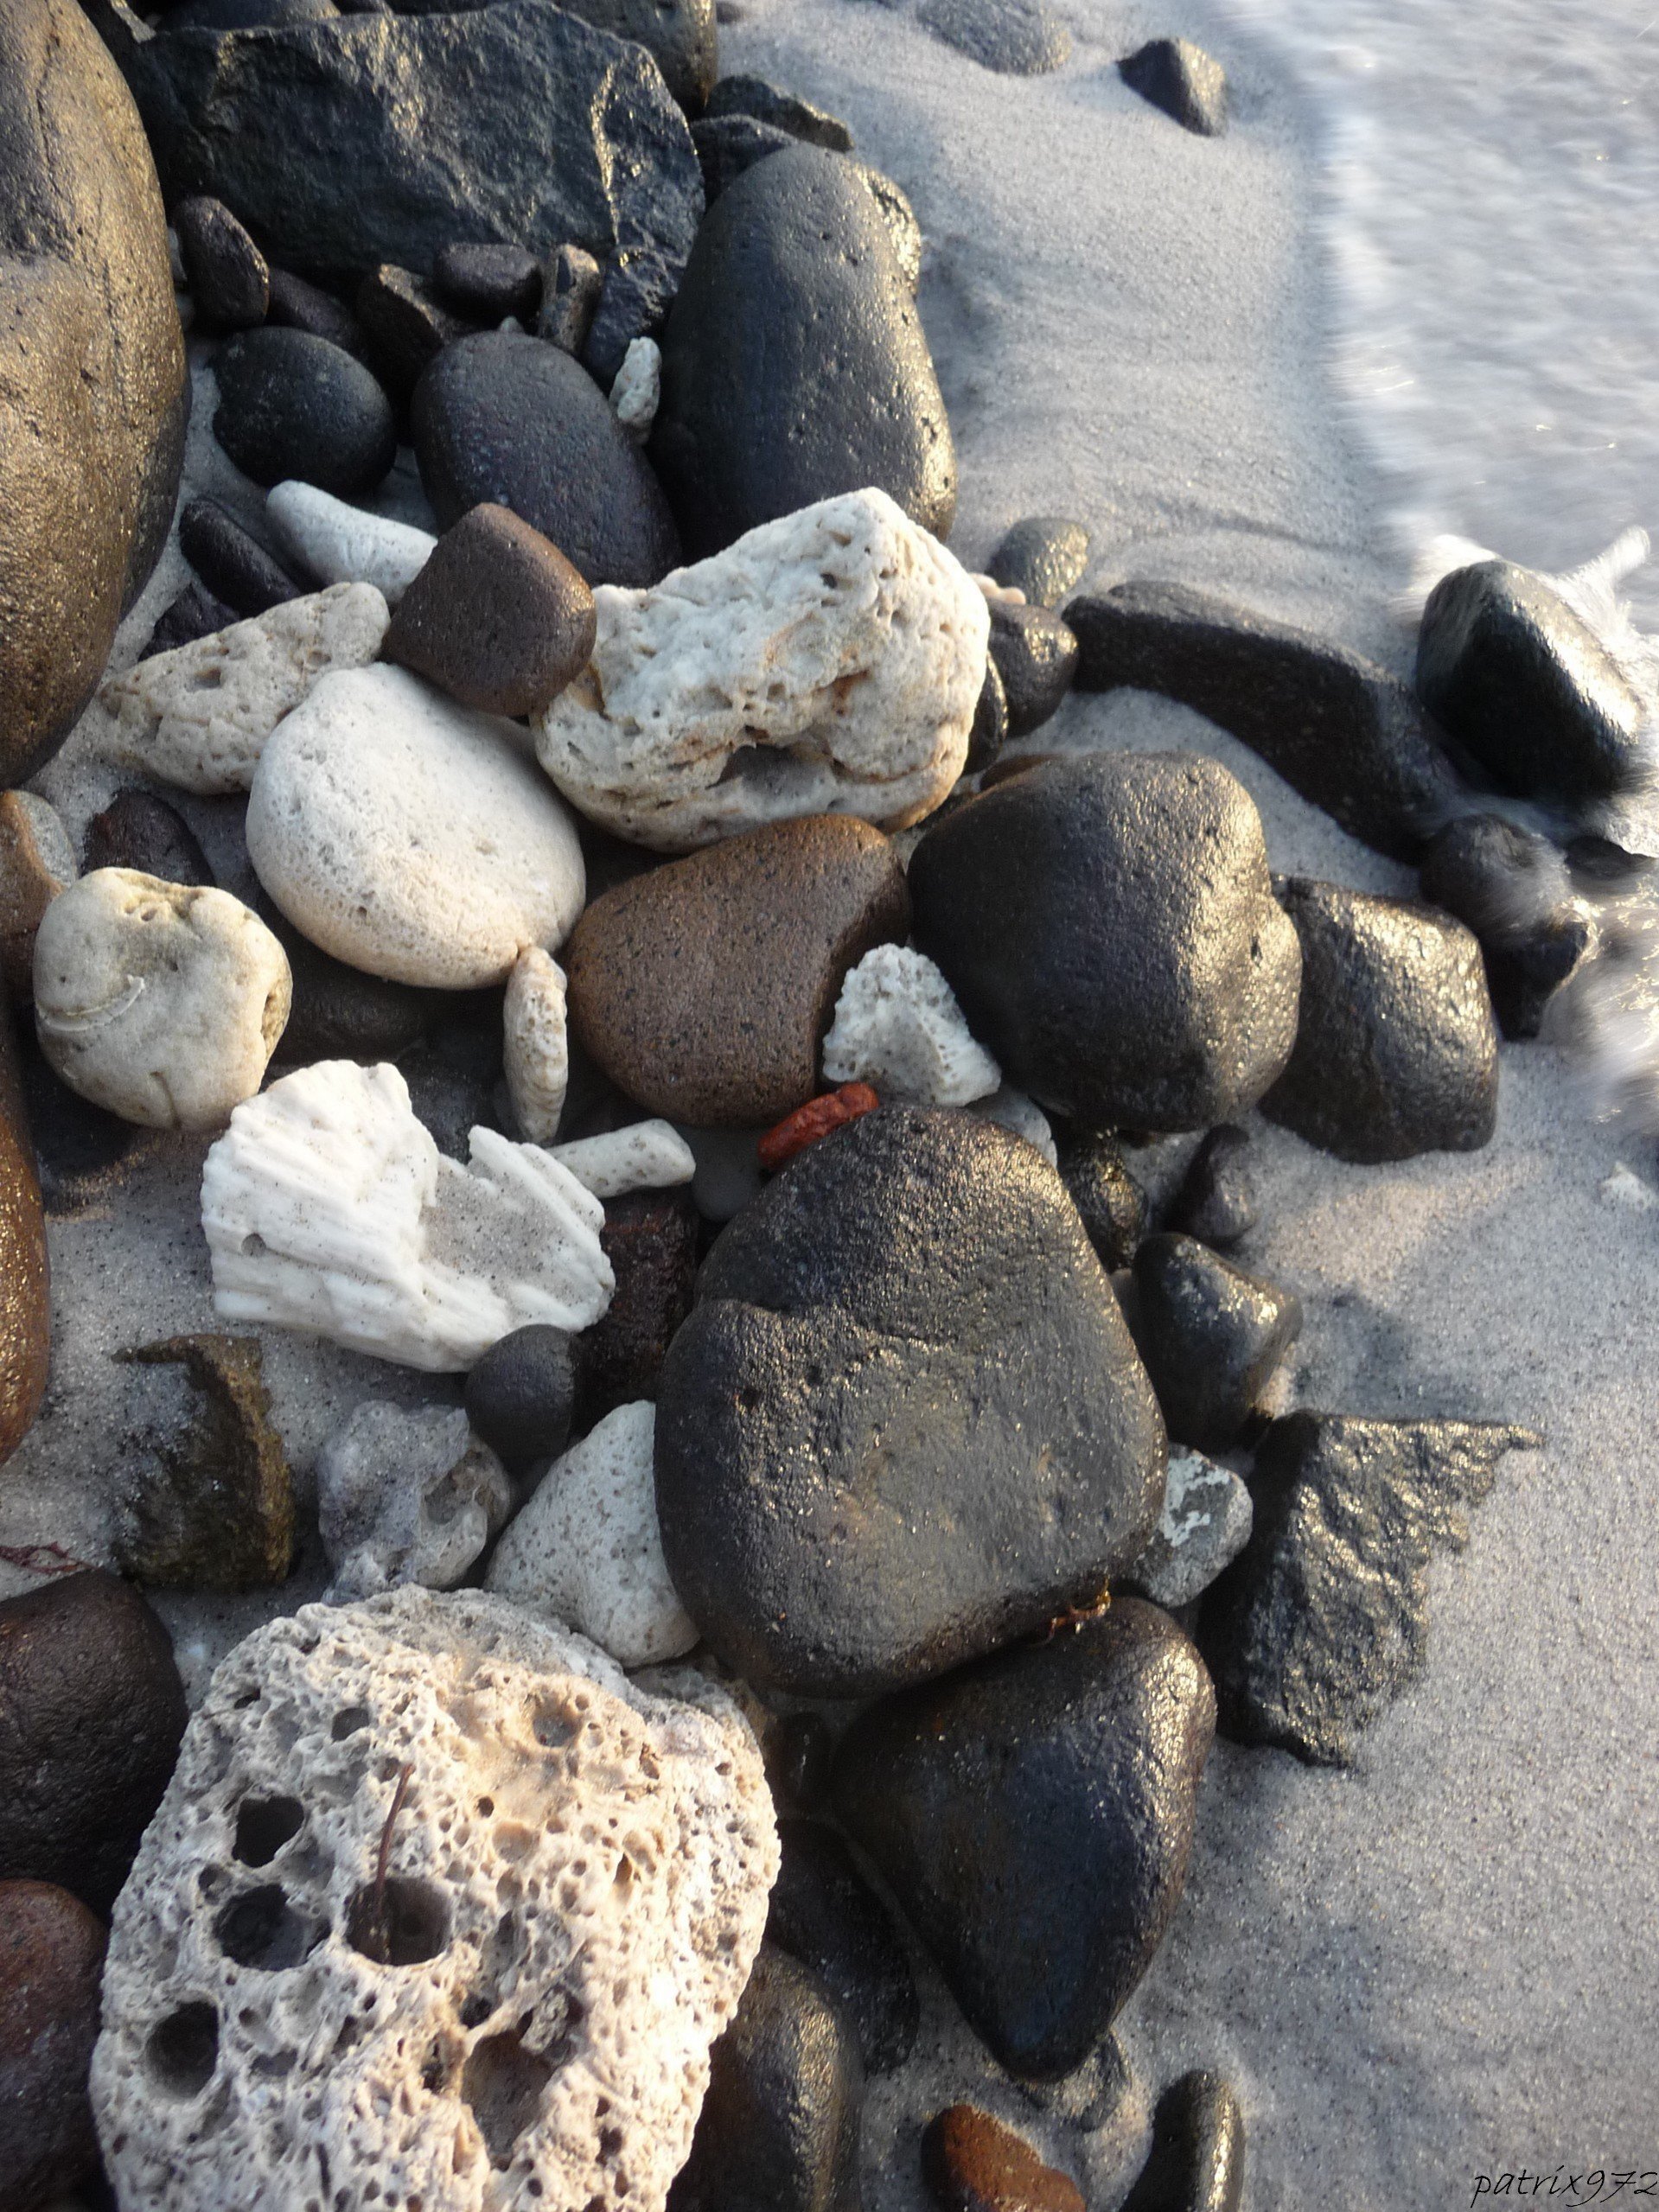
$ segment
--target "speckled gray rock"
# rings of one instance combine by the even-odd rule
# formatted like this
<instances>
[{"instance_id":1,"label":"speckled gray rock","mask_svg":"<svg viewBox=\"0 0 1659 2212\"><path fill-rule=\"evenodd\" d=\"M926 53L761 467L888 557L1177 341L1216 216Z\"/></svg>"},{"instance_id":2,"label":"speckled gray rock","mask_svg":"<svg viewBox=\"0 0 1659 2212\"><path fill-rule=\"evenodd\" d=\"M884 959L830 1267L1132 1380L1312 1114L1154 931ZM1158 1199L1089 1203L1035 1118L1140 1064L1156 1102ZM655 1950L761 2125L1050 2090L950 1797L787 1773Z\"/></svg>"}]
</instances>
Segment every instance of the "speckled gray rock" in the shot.
<instances>
[{"instance_id":1,"label":"speckled gray rock","mask_svg":"<svg viewBox=\"0 0 1659 2212\"><path fill-rule=\"evenodd\" d=\"M1068 517L1043 515L1025 518L1012 525L989 560L987 571L999 584L1023 590L1029 604L1054 608L1083 576L1091 539L1083 524Z\"/></svg>"},{"instance_id":2,"label":"speckled gray rock","mask_svg":"<svg viewBox=\"0 0 1659 2212\"><path fill-rule=\"evenodd\" d=\"M1152 40L1118 63L1120 76L1132 89L1195 135L1217 136L1226 129L1228 111L1228 84L1222 65L1196 43L1184 38L1161 37Z\"/></svg>"},{"instance_id":3,"label":"speckled gray rock","mask_svg":"<svg viewBox=\"0 0 1659 2212\"><path fill-rule=\"evenodd\" d=\"M1164 1501L1158 1526L1146 1548L1122 1577L1126 1585L1170 1610L1193 1602L1242 1550L1254 1525L1251 1492L1239 1476L1193 1451L1171 1450Z\"/></svg>"},{"instance_id":4,"label":"speckled gray rock","mask_svg":"<svg viewBox=\"0 0 1659 2212\"><path fill-rule=\"evenodd\" d=\"M852 151L853 141L848 126L838 118L762 78L749 74L723 76L711 90L703 112L709 118L743 116L782 131L799 141L844 154Z\"/></svg>"},{"instance_id":5,"label":"speckled gray rock","mask_svg":"<svg viewBox=\"0 0 1659 2212\"><path fill-rule=\"evenodd\" d=\"M1272 1425L1257 1454L1252 1485L1255 1519L1249 1545L1206 1597L1199 1638L1215 1677L1224 1733L1243 1742L1280 1745L1312 1764L1349 1764L1355 1755L1355 1737L1421 1670L1427 1642L1426 1571L1435 1551L1462 1549L1469 1539L1466 1509L1486 1496L1504 1453L1538 1445L1540 1438L1522 1427L1445 1420L1395 1423L1299 1410Z\"/></svg>"},{"instance_id":6,"label":"speckled gray rock","mask_svg":"<svg viewBox=\"0 0 1659 2212\"><path fill-rule=\"evenodd\" d=\"M1029 75L1045 73L1062 67L1071 55L1071 35L1062 19L1042 0L922 0L917 17L935 35L986 68L1002 73Z\"/></svg>"},{"instance_id":7,"label":"speckled gray rock","mask_svg":"<svg viewBox=\"0 0 1659 2212\"><path fill-rule=\"evenodd\" d=\"M1293 1293L1236 1267L1191 1237L1161 1233L1141 1243L1135 1255L1135 1335L1172 1437L1206 1451L1224 1450L1237 1441L1264 1389L1300 1330L1303 1309Z\"/></svg>"},{"instance_id":8,"label":"speckled gray rock","mask_svg":"<svg viewBox=\"0 0 1659 2212\"><path fill-rule=\"evenodd\" d=\"M1058 1169L1103 1265L1110 1272L1130 1265L1147 1225L1145 1195L1129 1171L1119 1146L1109 1138L1092 1132L1070 1138L1057 1151Z\"/></svg>"},{"instance_id":9,"label":"speckled gray rock","mask_svg":"<svg viewBox=\"0 0 1659 2212\"><path fill-rule=\"evenodd\" d=\"M222 347L213 363L220 397L213 427L217 440L239 469L263 486L297 478L341 497L365 494L382 481L396 456L394 412L384 389L365 365L337 345L296 330L267 327L240 333Z\"/></svg>"}]
</instances>

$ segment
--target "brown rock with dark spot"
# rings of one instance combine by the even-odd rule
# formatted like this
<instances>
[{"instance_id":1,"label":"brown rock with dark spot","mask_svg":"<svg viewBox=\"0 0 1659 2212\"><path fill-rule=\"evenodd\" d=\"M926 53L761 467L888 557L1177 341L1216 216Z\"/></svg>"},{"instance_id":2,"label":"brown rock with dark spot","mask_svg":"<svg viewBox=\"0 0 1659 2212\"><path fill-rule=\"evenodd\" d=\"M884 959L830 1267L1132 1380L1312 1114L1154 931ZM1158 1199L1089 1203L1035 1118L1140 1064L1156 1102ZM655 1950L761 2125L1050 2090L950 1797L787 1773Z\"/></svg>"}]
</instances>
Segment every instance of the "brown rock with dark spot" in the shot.
<instances>
[{"instance_id":1,"label":"brown rock with dark spot","mask_svg":"<svg viewBox=\"0 0 1659 2212\"><path fill-rule=\"evenodd\" d=\"M0 2200L10 2212L34 2212L70 2191L96 2165L97 2146L87 2089L88 2069L99 2023L99 1983L107 1933L94 1915L73 1896L51 1884L30 1880L0 1881Z\"/></svg>"},{"instance_id":2,"label":"brown rock with dark spot","mask_svg":"<svg viewBox=\"0 0 1659 2212\"><path fill-rule=\"evenodd\" d=\"M697 1264L699 1217L687 1189L636 1193L606 1202L601 1243L616 1274L616 1291L602 1319L571 1339L577 1386L576 1428L584 1433L618 1405L655 1396L656 1380L669 1342L691 1310Z\"/></svg>"},{"instance_id":3,"label":"brown rock with dark spot","mask_svg":"<svg viewBox=\"0 0 1659 2212\"><path fill-rule=\"evenodd\" d=\"M596 621L592 593L581 575L552 542L504 506L482 502L442 534L425 565L403 596L384 641L383 655L429 679L464 705L505 715L529 716L546 706L585 666L594 647Z\"/></svg>"},{"instance_id":4,"label":"brown rock with dark spot","mask_svg":"<svg viewBox=\"0 0 1659 2212\"><path fill-rule=\"evenodd\" d=\"M890 841L869 825L845 816L819 815L770 826L731 839L616 887L588 907L566 949L571 1019L581 1042L613 1081L649 1111L694 1125L751 1127L778 1120L816 1093L818 1052L847 971L877 943L903 940L910 924L905 876Z\"/></svg>"},{"instance_id":5,"label":"brown rock with dark spot","mask_svg":"<svg viewBox=\"0 0 1659 2212\"><path fill-rule=\"evenodd\" d=\"M969 2104L956 2104L943 2110L928 2125L922 2139L922 2176L940 2212L1086 2212L1085 2198L1072 2180L1046 2165L1030 2145L993 2116Z\"/></svg>"},{"instance_id":6,"label":"brown rock with dark spot","mask_svg":"<svg viewBox=\"0 0 1659 2212\"><path fill-rule=\"evenodd\" d=\"M35 1418L46 1387L49 1351L49 1284L43 1211L35 1154L29 1135L9 1007L0 985L0 1462L10 1457Z\"/></svg>"}]
</instances>

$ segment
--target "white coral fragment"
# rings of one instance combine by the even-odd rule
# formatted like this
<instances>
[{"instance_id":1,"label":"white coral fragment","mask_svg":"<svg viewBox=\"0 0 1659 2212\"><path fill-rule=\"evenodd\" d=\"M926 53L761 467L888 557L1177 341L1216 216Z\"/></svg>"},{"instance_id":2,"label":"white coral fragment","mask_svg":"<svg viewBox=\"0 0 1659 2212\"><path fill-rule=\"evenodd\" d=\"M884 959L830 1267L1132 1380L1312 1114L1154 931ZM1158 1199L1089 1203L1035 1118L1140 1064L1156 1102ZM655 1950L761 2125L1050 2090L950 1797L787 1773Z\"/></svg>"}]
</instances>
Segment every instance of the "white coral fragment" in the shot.
<instances>
[{"instance_id":1,"label":"white coral fragment","mask_svg":"<svg viewBox=\"0 0 1659 2212\"><path fill-rule=\"evenodd\" d=\"M975 1039L942 972L924 953L900 946L886 943L874 947L846 974L823 1049L822 1069L827 1084L868 1081L885 1100L922 1106L962 1106L996 1092L1002 1080L999 1065Z\"/></svg>"},{"instance_id":2,"label":"white coral fragment","mask_svg":"<svg viewBox=\"0 0 1659 2212\"><path fill-rule=\"evenodd\" d=\"M696 1171L696 1159L682 1135L667 1120L651 1119L589 1138L552 1148L552 1155L596 1196L603 1200L640 1189L665 1188L691 1182Z\"/></svg>"},{"instance_id":3,"label":"white coral fragment","mask_svg":"<svg viewBox=\"0 0 1659 2212\"><path fill-rule=\"evenodd\" d=\"M557 961L541 947L528 947L519 955L508 979L503 1003L504 1070L514 1115L525 1138L538 1144L550 1144L557 1133L566 1093L569 1071L565 975Z\"/></svg>"},{"instance_id":4,"label":"white coral fragment","mask_svg":"<svg viewBox=\"0 0 1659 2212\"><path fill-rule=\"evenodd\" d=\"M202 1180L202 1221L212 1255L215 1310L223 1320L314 1330L339 1343L425 1371L466 1369L506 1333L535 1322L577 1331L594 1323L608 1307L615 1278L599 1241L603 1206L547 1152L475 1127L468 1167L443 1155L411 1107L405 1082L396 1067L331 1061L301 1068L238 1108L207 1160Z\"/></svg>"}]
</instances>

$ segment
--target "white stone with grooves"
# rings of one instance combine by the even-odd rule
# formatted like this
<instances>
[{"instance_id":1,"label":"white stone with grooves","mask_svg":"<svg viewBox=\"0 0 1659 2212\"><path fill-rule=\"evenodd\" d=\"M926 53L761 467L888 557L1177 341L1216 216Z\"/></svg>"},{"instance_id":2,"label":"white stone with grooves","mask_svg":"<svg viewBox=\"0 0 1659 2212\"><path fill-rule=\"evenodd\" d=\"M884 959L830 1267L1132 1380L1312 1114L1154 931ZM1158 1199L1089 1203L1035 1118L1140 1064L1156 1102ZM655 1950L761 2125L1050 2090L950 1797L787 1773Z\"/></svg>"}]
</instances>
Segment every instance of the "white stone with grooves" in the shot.
<instances>
[{"instance_id":1,"label":"white stone with grooves","mask_svg":"<svg viewBox=\"0 0 1659 2212\"><path fill-rule=\"evenodd\" d=\"M367 584L345 583L278 605L257 616L139 662L101 686L93 711L97 748L109 759L195 794L221 795L250 789L263 749L279 721L303 701L319 680L335 672L362 668L374 660L389 624L389 611L383 595Z\"/></svg>"},{"instance_id":2,"label":"white stone with grooves","mask_svg":"<svg viewBox=\"0 0 1659 2212\"><path fill-rule=\"evenodd\" d=\"M433 1406L407 1410L386 1400L361 1402L318 1452L316 1469L320 1531L335 1577L328 1596L337 1602L365 1597L404 1583L444 1590L457 1584L511 1512L512 1484L496 1453L473 1435L464 1411Z\"/></svg>"},{"instance_id":3,"label":"white stone with grooves","mask_svg":"<svg viewBox=\"0 0 1659 2212\"><path fill-rule=\"evenodd\" d=\"M380 666L324 679L271 737L253 781L246 826L249 852L265 889L309 940L354 966L404 983L462 990L503 982L526 947L557 947L572 928L584 906L585 882L582 852L569 813L527 757L522 735L510 722L458 705L403 668Z\"/></svg>"},{"instance_id":4,"label":"white stone with grooves","mask_svg":"<svg viewBox=\"0 0 1659 2212\"><path fill-rule=\"evenodd\" d=\"M912 824L940 804L960 774L986 669L989 616L985 597L955 558L880 490L870 489L829 499L751 531L724 551L640 591L602 585L594 592L598 636L590 666L538 718L537 751L549 775L583 813L627 838L661 850L687 850L769 822L821 812L851 813L890 831Z\"/></svg>"},{"instance_id":5,"label":"white stone with grooves","mask_svg":"<svg viewBox=\"0 0 1659 2212\"><path fill-rule=\"evenodd\" d=\"M36 1030L43 1053L61 1080L80 1095L131 1121L157 1128L200 1131L220 1127L236 1106L256 1093L291 1010L291 974L280 942L252 910L225 891L165 882L133 870L97 869L62 891L46 909L35 939L33 972Z\"/></svg>"},{"instance_id":6,"label":"white stone with grooves","mask_svg":"<svg viewBox=\"0 0 1659 2212\"><path fill-rule=\"evenodd\" d=\"M370 2204L449 2212L659 2212L688 2150L708 2079L710 2047L733 2014L761 1941L779 1846L760 1754L748 1725L723 1691L685 1669L644 1690L588 1642L482 1592L435 1593L411 1588L341 1609L311 1604L255 1632L219 1667L114 1913L92 2087L98 2131L117 2194L133 2212L322 2212ZM379 1964L352 1941L391 1920L394 1963ZM378 1859L386 1837L388 1914L373 1907ZM263 1890L268 1909L236 1911L237 1901Z\"/></svg>"},{"instance_id":7,"label":"white stone with grooves","mask_svg":"<svg viewBox=\"0 0 1659 2212\"><path fill-rule=\"evenodd\" d=\"M618 1406L552 1465L497 1546L486 1577L487 1586L540 1616L567 1622L597 1641L625 1667L641 1667L682 1655L697 1643L699 1633L680 1602L665 1565L656 1510L654 1463L654 1406L646 1400Z\"/></svg>"},{"instance_id":8,"label":"white stone with grooves","mask_svg":"<svg viewBox=\"0 0 1659 2212\"><path fill-rule=\"evenodd\" d=\"M391 607L395 607L429 557L437 540L431 532L359 509L313 485L289 479L267 492L265 511L282 544L311 574L326 583L356 582L377 587Z\"/></svg>"},{"instance_id":9,"label":"white stone with grooves","mask_svg":"<svg viewBox=\"0 0 1659 2212\"><path fill-rule=\"evenodd\" d=\"M887 944L875 947L848 972L837 1001L834 1017L823 1047L822 1067L826 1086L863 1080L885 1100L923 1106L961 1106L994 1093L1001 1083L1001 1069L975 1038L941 971L927 955L901 946Z\"/></svg>"},{"instance_id":10,"label":"white stone with grooves","mask_svg":"<svg viewBox=\"0 0 1659 2212\"><path fill-rule=\"evenodd\" d=\"M681 1134L667 1120L653 1119L551 1149L552 1154L586 1189L603 1200L640 1189L665 1188L691 1182L696 1171L696 1158Z\"/></svg>"},{"instance_id":11,"label":"white stone with grooves","mask_svg":"<svg viewBox=\"0 0 1659 2212\"><path fill-rule=\"evenodd\" d=\"M339 1343L428 1372L468 1369L501 1336L533 1322L577 1331L596 1322L608 1307L616 1279L598 1240L603 1208L546 1151L475 1127L469 1167L442 1154L411 1107L405 1082L396 1067L332 1061L298 1069L240 1107L207 1157L201 1187L202 1226L211 1251L215 1310L222 1320L313 1330Z\"/></svg>"},{"instance_id":12,"label":"white stone with grooves","mask_svg":"<svg viewBox=\"0 0 1659 2212\"><path fill-rule=\"evenodd\" d=\"M569 1066L565 976L561 967L545 949L533 946L520 953L508 979L503 1004L504 1070L514 1114L524 1138L539 1144L549 1144L557 1133L567 1089Z\"/></svg>"}]
</instances>

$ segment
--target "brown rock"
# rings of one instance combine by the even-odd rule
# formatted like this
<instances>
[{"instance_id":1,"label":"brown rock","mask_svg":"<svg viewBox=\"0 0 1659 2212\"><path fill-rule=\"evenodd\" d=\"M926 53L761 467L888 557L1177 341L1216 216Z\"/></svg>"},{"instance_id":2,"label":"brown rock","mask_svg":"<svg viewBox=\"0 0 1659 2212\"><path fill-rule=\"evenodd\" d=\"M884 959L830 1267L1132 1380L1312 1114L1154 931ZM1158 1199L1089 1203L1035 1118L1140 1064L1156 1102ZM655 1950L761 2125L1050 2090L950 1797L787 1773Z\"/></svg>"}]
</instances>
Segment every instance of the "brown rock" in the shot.
<instances>
[{"instance_id":1,"label":"brown rock","mask_svg":"<svg viewBox=\"0 0 1659 2212\"><path fill-rule=\"evenodd\" d=\"M31 998L34 940L47 907L74 876L73 853L49 805L25 792L0 792L0 978L15 1002Z\"/></svg>"},{"instance_id":2,"label":"brown rock","mask_svg":"<svg viewBox=\"0 0 1659 2212\"><path fill-rule=\"evenodd\" d=\"M1072 2180L1046 2165L1029 2143L990 2114L968 2104L957 2104L940 2112L925 2130L922 2142L922 2174L940 2212L1086 2212L1085 2198Z\"/></svg>"},{"instance_id":3,"label":"brown rock","mask_svg":"<svg viewBox=\"0 0 1659 2212\"><path fill-rule=\"evenodd\" d=\"M44 1219L35 1154L29 1135L9 1007L0 986L0 1462L10 1457L34 1421L46 1389L49 1350L49 1286Z\"/></svg>"},{"instance_id":4,"label":"brown rock","mask_svg":"<svg viewBox=\"0 0 1659 2212\"><path fill-rule=\"evenodd\" d=\"M69 1892L43 1881L0 1881L0 2200L10 2212L33 2212L72 2190L96 2164L97 2148L87 2088L90 2062L99 2024L99 1983L107 1933L94 1915Z\"/></svg>"},{"instance_id":5,"label":"brown rock","mask_svg":"<svg viewBox=\"0 0 1659 2212\"><path fill-rule=\"evenodd\" d=\"M889 840L869 825L849 817L821 815L767 826L655 870L607 893L588 907L566 948L570 1012L581 1042L614 1082L649 1111L697 1126L754 1126L780 1119L818 1091L818 1054L846 972L876 944L905 937L910 908L903 869Z\"/></svg>"},{"instance_id":6,"label":"brown rock","mask_svg":"<svg viewBox=\"0 0 1659 2212\"><path fill-rule=\"evenodd\" d=\"M383 655L429 679L464 705L506 715L531 715L548 704L587 664L597 634L593 598L586 582L553 543L505 507L485 503L474 507L440 537L424 567L405 593L384 641Z\"/></svg>"},{"instance_id":7,"label":"brown rock","mask_svg":"<svg viewBox=\"0 0 1659 2212\"><path fill-rule=\"evenodd\" d=\"M655 1396L656 1381L669 1342L691 1310L696 1270L699 1218L687 1190L641 1192L606 1202L601 1243L616 1274L616 1291L604 1316L571 1340L577 1386L575 1427L584 1434L618 1405Z\"/></svg>"}]
</instances>

